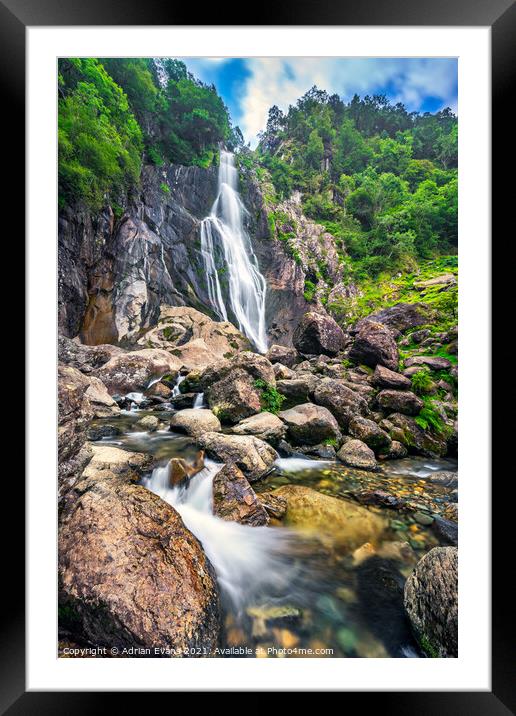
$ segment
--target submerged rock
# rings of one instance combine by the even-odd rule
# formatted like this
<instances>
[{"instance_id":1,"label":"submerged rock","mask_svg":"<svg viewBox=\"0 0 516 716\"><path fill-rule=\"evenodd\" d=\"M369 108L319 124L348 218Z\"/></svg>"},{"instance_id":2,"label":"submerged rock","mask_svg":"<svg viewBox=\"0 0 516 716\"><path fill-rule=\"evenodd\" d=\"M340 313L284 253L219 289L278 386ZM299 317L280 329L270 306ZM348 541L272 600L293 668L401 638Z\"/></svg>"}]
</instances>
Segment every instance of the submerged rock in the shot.
<instances>
[{"instance_id":1,"label":"submerged rock","mask_svg":"<svg viewBox=\"0 0 516 716\"><path fill-rule=\"evenodd\" d=\"M374 453L365 443L357 439L351 439L346 441L337 453L337 457L345 464L351 467L369 470L375 470L377 465Z\"/></svg>"},{"instance_id":2,"label":"submerged rock","mask_svg":"<svg viewBox=\"0 0 516 716\"><path fill-rule=\"evenodd\" d=\"M418 563L414 571L408 579L405 586L405 607L413 629L423 650L431 657L458 657L458 553L456 547L436 547L426 554Z\"/></svg>"},{"instance_id":3,"label":"submerged rock","mask_svg":"<svg viewBox=\"0 0 516 716\"><path fill-rule=\"evenodd\" d=\"M218 642L220 613L217 585L213 569L196 538L187 530L177 512L155 494L140 485L132 485L120 478L108 480L85 480L78 484L72 499L67 499L59 535L59 604L63 613L69 617L67 627L92 643L110 648L141 647L176 650L179 655L190 656L187 650L201 648L212 654ZM150 656L172 656L158 651Z\"/></svg>"},{"instance_id":4,"label":"submerged rock","mask_svg":"<svg viewBox=\"0 0 516 716\"><path fill-rule=\"evenodd\" d=\"M315 445L329 439L332 440L339 440L341 436L337 421L327 408L309 403L296 406L288 410L279 413L279 417L283 420L287 427L288 435L293 442L299 445Z\"/></svg>"},{"instance_id":5,"label":"submerged rock","mask_svg":"<svg viewBox=\"0 0 516 716\"><path fill-rule=\"evenodd\" d=\"M185 409L178 412L173 415L170 420L170 429L173 431L183 433L197 437L208 432L217 432L221 430L221 425L219 420L210 409Z\"/></svg>"},{"instance_id":6,"label":"submerged rock","mask_svg":"<svg viewBox=\"0 0 516 716\"><path fill-rule=\"evenodd\" d=\"M196 456L193 462L191 463L180 457L174 457L169 460L168 467L168 478L170 487L185 484L189 482L190 478L200 472L204 467L204 452L202 449Z\"/></svg>"},{"instance_id":7,"label":"submerged rock","mask_svg":"<svg viewBox=\"0 0 516 716\"><path fill-rule=\"evenodd\" d=\"M145 431L153 432L157 430L159 423L159 421L157 417L153 415L147 415L137 421L136 426L137 427Z\"/></svg>"},{"instance_id":8,"label":"submerged rock","mask_svg":"<svg viewBox=\"0 0 516 716\"><path fill-rule=\"evenodd\" d=\"M375 542L380 536L386 526L386 522L382 517L355 503L323 494L308 487L297 485L286 485L274 491L272 495L282 497L287 500L286 524L320 536L326 541L330 541L348 549L352 551L366 542Z\"/></svg>"},{"instance_id":9,"label":"submerged rock","mask_svg":"<svg viewBox=\"0 0 516 716\"><path fill-rule=\"evenodd\" d=\"M213 480L213 513L222 519L252 526L266 525L270 520L264 507L258 499L254 491L240 469L233 464L227 464L216 474Z\"/></svg>"},{"instance_id":10,"label":"submerged rock","mask_svg":"<svg viewBox=\"0 0 516 716\"><path fill-rule=\"evenodd\" d=\"M349 353L349 358L357 363L361 363L374 368L379 363L393 371L397 371L399 359L398 349L392 332L382 324L368 320L365 320L358 328L352 347Z\"/></svg>"},{"instance_id":11,"label":"submerged rock","mask_svg":"<svg viewBox=\"0 0 516 716\"><path fill-rule=\"evenodd\" d=\"M215 459L225 463L234 463L243 473L250 482L256 481L270 469L278 456L275 450L265 442L251 435L246 436L236 435L226 435L215 432L209 432L200 436L197 441L200 446L206 450L209 455Z\"/></svg>"},{"instance_id":12,"label":"submerged rock","mask_svg":"<svg viewBox=\"0 0 516 716\"><path fill-rule=\"evenodd\" d=\"M346 341L346 336L334 319L329 316L313 312L309 312L304 314L293 335L293 343L296 349L301 353L307 355L323 354L331 356L335 355L344 348Z\"/></svg>"}]
</instances>

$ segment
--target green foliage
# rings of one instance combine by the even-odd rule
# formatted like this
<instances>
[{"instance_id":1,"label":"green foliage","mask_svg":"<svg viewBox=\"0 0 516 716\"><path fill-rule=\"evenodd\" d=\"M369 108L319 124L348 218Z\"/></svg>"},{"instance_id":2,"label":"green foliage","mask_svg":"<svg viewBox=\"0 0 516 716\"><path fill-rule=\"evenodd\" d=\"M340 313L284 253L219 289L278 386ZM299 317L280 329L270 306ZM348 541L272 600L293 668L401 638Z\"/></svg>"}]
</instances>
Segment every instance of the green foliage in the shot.
<instances>
[{"instance_id":1,"label":"green foliage","mask_svg":"<svg viewBox=\"0 0 516 716\"><path fill-rule=\"evenodd\" d=\"M164 183L161 183L160 186L161 191L166 194L170 194L170 189L168 185Z\"/></svg>"},{"instance_id":2,"label":"green foliage","mask_svg":"<svg viewBox=\"0 0 516 716\"><path fill-rule=\"evenodd\" d=\"M272 386L262 379L258 379L254 382L254 386L260 390L260 402L262 411L267 411L276 414L281 410L281 407L285 399L285 396L281 395L274 386Z\"/></svg>"},{"instance_id":3,"label":"green foliage","mask_svg":"<svg viewBox=\"0 0 516 716\"><path fill-rule=\"evenodd\" d=\"M60 205L80 200L95 209L99 209L107 197L119 196L137 182L141 167L141 157L143 146L141 129L129 107L127 96L95 58L59 60L60 94L58 110L59 184Z\"/></svg>"},{"instance_id":4,"label":"green foliage","mask_svg":"<svg viewBox=\"0 0 516 716\"><path fill-rule=\"evenodd\" d=\"M423 395L429 392L433 388L434 384L427 370L420 370L413 374L411 377L412 388L415 393L419 395Z\"/></svg>"},{"instance_id":5,"label":"green foliage","mask_svg":"<svg viewBox=\"0 0 516 716\"><path fill-rule=\"evenodd\" d=\"M305 278L304 287L304 294L303 292L304 297L307 302L311 302L314 297L316 289L316 285L311 281Z\"/></svg>"},{"instance_id":6,"label":"green foliage","mask_svg":"<svg viewBox=\"0 0 516 716\"><path fill-rule=\"evenodd\" d=\"M424 430L428 430L440 434L445 433L445 425L439 413L434 406L431 398L423 397L424 405L419 414L415 419L415 422Z\"/></svg>"},{"instance_id":7,"label":"green foliage","mask_svg":"<svg viewBox=\"0 0 516 716\"><path fill-rule=\"evenodd\" d=\"M143 155L154 165L161 166L168 161L207 168L218 161L218 145L224 142L230 147L243 143L240 129L231 127L227 109L213 86L208 86L195 79L179 60L163 60L161 65L169 78L165 88L160 87L154 62L151 58L66 58L59 61L58 88L59 200L60 206L81 201L94 210L99 210L103 205L117 200L120 205L128 192L135 188L139 180Z\"/></svg>"},{"instance_id":8,"label":"green foliage","mask_svg":"<svg viewBox=\"0 0 516 716\"><path fill-rule=\"evenodd\" d=\"M336 96L313 87L285 114L276 107L271 108L266 130L262 135L256 156L261 166L267 169L275 189L277 201L288 198L295 189L302 193L303 211L341 239L355 270L360 277L377 276L386 271L414 269L419 261L455 251L457 243L457 119L450 110L429 114L409 113L401 103L393 105L383 96L355 97L346 105Z\"/></svg>"},{"instance_id":9,"label":"green foliage","mask_svg":"<svg viewBox=\"0 0 516 716\"><path fill-rule=\"evenodd\" d=\"M335 448L335 449L339 447L339 443L337 439L335 438L326 438L323 442L324 445L330 446Z\"/></svg>"}]
</instances>

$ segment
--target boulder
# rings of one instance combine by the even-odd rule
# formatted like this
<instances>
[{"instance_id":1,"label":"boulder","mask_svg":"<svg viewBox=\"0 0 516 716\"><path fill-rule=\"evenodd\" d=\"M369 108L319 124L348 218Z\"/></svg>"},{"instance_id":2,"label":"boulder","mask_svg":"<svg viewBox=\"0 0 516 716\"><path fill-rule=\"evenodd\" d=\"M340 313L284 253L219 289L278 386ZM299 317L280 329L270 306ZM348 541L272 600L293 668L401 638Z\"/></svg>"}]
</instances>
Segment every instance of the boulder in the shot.
<instances>
[{"instance_id":1,"label":"boulder","mask_svg":"<svg viewBox=\"0 0 516 716\"><path fill-rule=\"evenodd\" d=\"M279 363L289 368L292 368L298 358L297 352L294 348L280 345L272 345L266 353L266 357L272 364Z\"/></svg>"},{"instance_id":2,"label":"boulder","mask_svg":"<svg viewBox=\"0 0 516 716\"><path fill-rule=\"evenodd\" d=\"M373 368L380 364L394 371L398 369L399 358L398 349L392 332L382 324L368 320L365 320L360 326L356 333L354 341L349 354L349 358L357 363L362 363Z\"/></svg>"},{"instance_id":3,"label":"boulder","mask_svg":"<svg viewBox=\"0 0 516 716\"><path fill-rule=\"evenodd\" d=\"M377 396L377 403L383 408L389 411L397 412L409 415L418 415L421 410L424 406L423 400L410 391L406 391L390 390L386 389L381 391Z\"/></svg>"},{"instance_id":4,"label":"boulder","mask_svg":"<svg viewBox=\"0 0 516 716\"><path fill-rule=\"evenodd\" d=\"M342 380L327 378L323 378L317 382L313 394L313 399L315 403L328 409L334 416L342 428L346 429L354 415L367 415L369 411L366 399L356 390L353 389Z\"/></svg>"},{"instance_id":5,"label":"boulder","mask_svg":"<svg viewBox=\"0 0 516 716\"><path fill-rule=\"evenodd\" d=\"M268 524L269 518L265 509L258 499L254 491L240 469L233 464L224 465L213 479L213 513L223 519L253 526L259 526Z\"/></svg>"},{"instance_id":6,"label":"boulder","mask_svg":"<svg viewBox=\"0 0 516 716\"><path fill-rule=\"evenodd\" d=\"M278 456L276 452L270 445L254 436L226 435L215 432L208 432L199 437L197 441L200 446L205 449L209 456L224 463L234 463L244 474L249 481L253 483L269 471Z\"/></svg>"},{"instance_id":7,"label":"boulder","mask_svg":"<svg viewBox=\"0 0 516 716\"><path fill-rule=\"evenodd\" d=\"M272 492L263 492L256 495L259 501L263 506L270 517L280 520L285 516L287 508L287 502L285 498L275 494Z\"/></svg>"},{"instance_id":8,"label":"boulder","mask_svg":"<svg viewBox=\"0 0 516 716\"><path fill-rule=\"evenodd\" d=\"M453 489L458 488L458 473L451 471L437 471L432 473L431 473L427 479L431 482L439 485Z\"/></svg>"},{"instance_id":9,"label":"boulder","mask_svg":"<svg viewBox=\"0 0 516 716\"><path fill-rule=\"evenodd\" d=\"M274 369L274 373L276 381L281 380L287 380L292 379L296 377L296 372L290 368L280 363L276 363L273 365Z\"/></svg>"},{"instance_id":10,"label":"boulder","mask_svg":"<svg viewBox=\"0 0 516 716\"><path fill-rule=\"evenodd\" d=\"M200 648L210 655L218 644L220 611L216 578L213 569L196 538L187 530L178 513L158 496L142 486L131 484L119 477L103 480L83 479L67 497L59 535L59 604L62 614L61 625L93 644L110 648L148 647L153 650L151 656L171 656L167 649L189 656L188 651Z\"/></svg>"},{"instance_id":11,"label":"boulder","mask_svg":"<svg viewBox=\"0 0 516 716\"><path fill-rule=\"evenodd\" d=\"M249 416L261 411L261 389L256 382L274 387L276 383L273 366L264 356L249 352L242 352L233 359L216 363L206 369L202 376L201 385L206 400L210 408L222 422L231 423L236 423Z\"/></svg>"},{"instance_id":12,"label":"boulder","mask_svg":"<svg viewBox=\"0 0 516 716\"><path fill-rule=\"evenodd\" d=\"M290 380L277 380L276 387L279 393L285 397L285 407L291 407L295 405L308 402L312 397L314 389L318 382L317 378L311 374L307 374Z\"/></svg>"},{"instance_id":13,"label":"boulder","mask_svg":"<svg viewBox=\"0 0 516 716\"><path fill-rule=\"evenodd\" d=\"M436 547L426 554L418 563L406 583L404 595L405 608L416 636L422 648L429 657L458 657L458 552L456 547Z\"/></svg>"},{"instance_id":14,"label":"boulder","mask_svg":"<svg viewBox=\"0 0 516 716\"><path fill-rule=\"evenodd\" d=\"M351 439L346 441L337 454L338 459L348 466L361 469L370 470L376 470L377 465L374 453L365 443L357 439Z\"/></svg>"},{"instance_id":15,"label":"boulder","mask_svg":"<svg viewBox=\"0 0 516 716\"><path fill-rule=\"evenodd\" d=\"M79 342L79 338L73 339L60 335L58 338L58 362L77 369L83 373L88 374L99 368L107 362L113 357L124 353L123 349L110 344L92 345L85 345Z\"/></svg>"},{"instance_id":16,"label":"boulder","mask_svg":"<svg viewBox=\"0 0 516 716\"><path fill-rule=\"evenodd\" d=\"M386 519L370 511L366 508L344 499L329 496L316 491L311 488L299 485L286 485L274 491L273 495L285 498L287 502L287 509L284 521L286 525L320 537L326 542L337 544L342 548L352 551L366 542L376 542L386 527Z\"/></svg>"},{"instance_id":17,"label":"boulder","mask_svg":"<svg viewBox=\"0 0 516 716\"><path fill-rule=\"evenodd\" d=\"M170 429L173 431L187 434L196 437L208 432L217 432L221 430L221 425L219 420L210 409L185 409L178 412L173 415L170 420Z\"/></svg>"},{"instance_id":18,"label":"boulder","mask_svg":"<svg viewBox=\"0 0 516 716\"><path fill-rule=\"evenodd\" d=\"M147 415L137 421L136 426L138 428L145 431L152 432L156 431L158 427L159 423L158 418L154 415Z\"/></svg>"},{"instance_id":19,"label":"boulder","mask_svg":"<svg viewBox=\"0 0 516 716\"><path fill-rule=\"evenodd\" d=\"M372 379L372 382L374 386L382 388L399 389L401 390L406 389L410 389L411 385L410 379L403 375L378 364L375 369Z\"/></svg>"},{"instance_id":20,"label":"boulder","mask_svg":"<svg viewBox=\"0 0 516 716\"><path fill-rule=\"evenodd\" d=\"M446 440L442 437L428 431L423 430L415 421L412 417L399 413L394 413L389 416L388 422L390 426L388 431L392 440L400 442L408 449L409 453L420 454L429 457L442 457L446 455L447 451L447 447Z\"/></svg>"},{"instance_id":21,"label":"boulder","mask_svg":"<svg viewBox=\"0 0 516 716\"><path fill-rule=\"evenodd\" d=\"M406 369L418 366L427 366L432 370L438 371L441 370L448 370L452 365L451 361L446 358L439 356L413 356L408 358L403 362Z\"/></svg>"},{"instance_id":22,"label":"boulder","mask_svg":"<svg viewBox=\"0 0 516 716\"><path fill-rule=\"evenodd\" d=\"M186 306L171 306L161 305L157 325L145 333L139 340L140 345L152 348L157 348L169 351L180 360L181 364L190 370L204 368L224 358L230 357L243 350L249 350L250 346L248 339L231 323L214 321L210 317L194 308Z\"/></svg>"},{"instance_id":23,"label":"boulder","mask_svg":"<svg viewBox=\"0 0 516 716\"><path fill-rule=\"evenodd\" d=\"M123 394L134 391L144 391L152 379L171 373L177 373L181 365L181 361L166 351L158 349L146 349L115 355L95 372L96 376L100 378L107 388L110 394Z\"/></svg>"},{"instance_id":24,"label":"boulder","mask_svg":"<svg viewBox=\"0 0 516 716\"><path fill-rule=\"evenodd\" d=\"M283 439L286 432L286 427L280 418L268 411L264 411L255 415L249 417L241 421L231 429L231 434L242 435L254 435L260 439L270 442L274 444Z\"/></svg>"},{"instance_id":25,"label":"boulder","mask_svg":"<svg viewBox=\"0 0 516 716\"><path fill-rule=\"evenodd\" d=\"M289 438L296 444L301 445L315 445L329 439L339 440L341 436L338 424L335 418L327 408L309 403L305 403L279 413L279 417L286 424Z\"/></svg>"},{"instance_id":26,"label":"boulder","mask_svg":"<svg viewBox=\"0 0 516 716\"><path fill-rule=\"evenodd\" d=\"M346 336L334 319L329 316L313 312L309 312L304 314L293 335L293 343L298 352L305 355L322 354L333 356L343 349L346 343Z\"/></svg>"},{"instance_id":27,"label":"boulder","mask_svg":"<svg viewBox=\"0 0 516 716\"><path fill-rule=\"evenodd\" d=\"M382 450L379 457L386 459L400 459L405 457L408 455L408 451L406 447L401 443L395 440L392 440L389 447L385 450Z\"/></svg>"},{"instance_id":28,"label":"boulder","mask_svg":"<svg viewBox=\"0 0 516 716\"><path fill-rule=\"evenodd\" d=\"M414 287L419 290L423 290L435 286L441 286L445 287L456 284L457 280L454 274L449 273L426 280L422 281L414 282Z\"/></svg>"},{"instance_id":29,"label":"boulder","mask_svg":"<svg viewBox=\"0 0 516 716\"><path fill-rule=\"evenodd\" d=\"M449 545L457 546L458 542L458 526L457 522L439 516L435 516L432 525L433 530L436 535L439 538Z\"/></svg>"},{"instance_id":30,"label":"boulder","mask_svg":"<svg viewBox=\"0 0 516 716\"><path fill-rule=\"evenodd\" d=\"M196 393L178 393L180 394L170 398L169 402L173 409L181 411L187 409L192 409L197 395Z\"/></svg>"},{"instance_id":31,"label":"boulder","mask_svg":"<svg viewBox=\"0 0 516 716\"><path fill-rule=\"evenodd\" d=\"M178 485L184 485L188 483L191 478L205 468L204 458L204 451L202 450L197 453L193 462L189 462L183 458L179 457L170 458L168 465L168 480L170 487L174 487Z\"/></svg>"},{"instance_id":32,"label":"boulder","mask_svg":"<svg viewBox=\"0 0 516 716\"><path fill-rule=\"evenodd\" d=\"M138 482L144 474L150 471L154 464L154 458L148 454L129 451L108 445L94 444L92 448L92 457L82 474L81 479L87 479L97 481L103 479L110 479L123 477L127 482Z\"/></svg>"},{"instance_id":33,"label":"boulder","mask_svg":"<svg viewBox=\"0 0 516 716\"><path fill-rule=\"evenodd\" d=\"M86 393L90 386L90 382L87 376L83 375L78 369L60 364L58 368L58 470L59 496L63 494L80 475L91 456L91 447L86 445L87 433L90 424L94 416L94 412Z\"/></svg>"},{"instance_id":34,"label":"boulder","mask_svg":"<svg viewBox=\"0 0 516 716\"><path fill-rule=\"evenodd\" d=\"M402 333L406 330L430 323L435 319L436 312L426 304L422 303L399 303L392 306L388 307L372 314L363 319L356 324L354 330L357 331L365 321L373 321L382 324L395 331Z\"/></svg>"},{"instance_id":35,"label":"boulder","mask_svg":"<svg viewBox=\"0 0 516 716\"><path fill-rule=\"evenodd\" d=\"M391 444L391 437L373 421L359 416L354 416L349 423L349 434L354 437L364 442L368 447L377 452L387 451Z\"/></svg>"}]
</instances>

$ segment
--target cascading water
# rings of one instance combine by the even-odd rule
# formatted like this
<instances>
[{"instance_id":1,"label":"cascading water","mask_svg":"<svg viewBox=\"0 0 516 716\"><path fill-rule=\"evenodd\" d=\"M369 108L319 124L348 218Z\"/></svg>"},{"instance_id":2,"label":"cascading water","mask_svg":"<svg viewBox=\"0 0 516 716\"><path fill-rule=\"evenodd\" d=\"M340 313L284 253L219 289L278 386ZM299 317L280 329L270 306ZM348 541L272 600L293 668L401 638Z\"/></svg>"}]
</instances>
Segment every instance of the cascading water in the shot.
<instances>
[{"instance_id":1,"label":"cascading water","mask_svg":"<svg viewBox=\"0 0 516 716\"><path fill-rule=\"evenodd\" d=\"M208 294L211 305L221 320L228 320L228 310L232 313L240 329L261 353L267 351L267 343L265 323L265 308L266 282L258 267L249 236L244 230L243 219L246 210L238 193L238 175L234 162L234 155L221 149L218 182L218 195L212 207L210 215L202 221L200 234L201 238L201 249L206 273ZM227 284L228 308L224 300L219 273L223 269ZM223 264L218 267L217 252L218 248L222 249Z\"/></svg>"},{"instance_id":2,"label":"cascading water","mask_svg":"<svg viewBox=\"0 0 516 716\"><path fill-rule=\"evenodd\" d=\"M186 487L170 487L168 466L156 467L150 477L143 480L143 484L175 508L180 514L187 528L199 539L216 572L222 594L237 612L254 600L266 596L269 601L277 594L282 595L291 590L295 579L293 562L286 556L292 537L288 530L268 527L254 527L224 520L213 514L212 484L214 476L223 466L206 458L205 468L191 479Z\"/></svg>"}]
</instances>

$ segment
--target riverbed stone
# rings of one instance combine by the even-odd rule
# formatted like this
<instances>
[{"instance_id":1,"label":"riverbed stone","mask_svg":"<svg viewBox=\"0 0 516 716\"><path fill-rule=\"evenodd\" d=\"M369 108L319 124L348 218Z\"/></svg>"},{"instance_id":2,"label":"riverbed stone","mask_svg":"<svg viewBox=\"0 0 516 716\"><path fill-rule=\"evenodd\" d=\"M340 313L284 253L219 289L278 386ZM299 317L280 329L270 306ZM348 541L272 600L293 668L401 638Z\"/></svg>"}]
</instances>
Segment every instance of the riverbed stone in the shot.
<instances>
[{"instance_id":1,"label":"riverbed stone","mask_svg":"<svg viewBox=\"0 0 516 716\"><path fill-rule=\"evenodd\" d=\"M428 656L439 657L458 657L458 554L457 547L449 547L436 547L426 554L418 563L406 583L404 599L405 607L415 634L421 646Z\"/></svg>"},{"instance_id":2,"label":"riverbed stone","mask_svg":"<svg viewBox=\"0 0 516 716\"><path fill-rule=\"evenodd\" d=\"M158 496L140 485L130 484L120 476L112 479L81 480L67 496L59 532L59 605L62 612L61 625L72 630L73 634L96 645L114 648L146 647L159 650L151 656L168 656L164 650L169 649L184 653L191 649L202 648L209 654L214 653L219 638L220 606L215 574L197 539L188 531L178 513Z\"/></svg>"},{"instance_id":3,"label":"riverbed stone","mask_svg":"<svg viewBox=\"0 0 516 716\"><path fill-rule=\"evenodd\" d=\"M236 465L230 463L222 467L213 479L213 513L222 519L252 526L262 526L268 524L269 520L268 514L242 472Z\"/></svg>"},{"instance_id":4,"label":"riverbed stone","mask_svg":"<svg viewBox=\"0 0 516 716\"><path fill-rule=\"evenodd\" d=\"M234 424L249 416L261 411L261 392L264 386L275 387L276 383L273 366L264 356L246 351L239 354L230 360L221 361L207 368L203 374L201 384L207 403L211 409L223 423Z\"/></svg>"},{"instance_id":5,"label":"riverbed stone","mask_svg":"<svg viewBox=\"0 0 516 716\"><path fill-rule=\"evenodd\" d=\"M275 490L273 494L285 498L287 502L287 511L284 520L285 524L321 538L326 542L337 544L342 548L352 551L366 542L374 542L380 537L386 526L386 522L383 517L370 511L366 508L347 500L329 496L305 486L297 485L287 485Z\"/></svg>"},{"instance_id":6,"label":"riverbed stone","mask_svg":"<svg viewBox=\"0 0 516 716\"><path fill-rule=\"evenodd\" d=\"M279 413L279 416L286 426L289 438L296 444L301 445L315 445L329 439L332 440L339 440L341 436L339 427L335 418L327 408L310 403L306 403L286 410Z\"/></svg>"},{"instance_id":7,"label":"riverbed stone","mask_svg":"<svg viewBox=\"0 0 516 716\"><path fill-rule=\"evenodd\" d=\"M353 416L349 424L349 434L354 437L364 442L370 448L376 452L381 452L388 451L392 441L389 435L383 430L373 421L361 416Z\"/></svg>"},{"instance_id":8,"label":"riverbed stone","mask_svg":"<svg viewBox=\"0 0 516 716\"><path fill-rule=\"evenodd\" d=\"M155 349L145 349L141 350L117 354L95 371L95 375L102 380L111 395L117 394L121 395L135 391L144 391L151 380L169 373L177 373L182 364L177 358L165 350Z\"/></svg>"},{"instance_id":9,"label":"riverbed stone","mask_svg":"<svg viewBox=\"0 0 516 716\"><path fill-rule=\"evenodd\" d=\"M181 410L174 414L170 419L170 429L175 432L185 433L194 437L197 437L207 432L217 432L221 430L221 423L211 410L207 409L192 409Z\"/></svg>"},{"instance_id":10,"label":"riverbed stone","mask_svg":"<svg viewBox=\"0 0 516 716\"><path fill-rule=\"evenodd\" d=\"M198 444L205 449L209 456L224 463L234 463L244 474L249 481L253 482L261 478L265 473L269 471L278 455L276 451L267 443L252 435L227 435L215 432L210 432L202 435L197 439Z\"/></svg>"},{"instance_id":11,"label":"riverbed stone","mask_svg":"<svg viewBox=\"0 0 516 716\"><path fill-rule=\"evenodd\" d=\"M285 425L279 417L267 411L264 411L249 417L241 421L231 429L231 434L242 435L254 435L260 439L275 444L285 437L286 429Z\"/></svg>"},{"instance_id":12,"label":"riverbed stone","mask_svg":"<svg viewBox=\"0 0 516 716\"><path fill-rule=\"evenodd\" d=\"M356 439L351 439L346 441L337 454L338 459L345 464L350 467L368 470L375 470L377 466L375 455L372 449L367 446L363 441Z\"/></svg>"}]
</instances>

